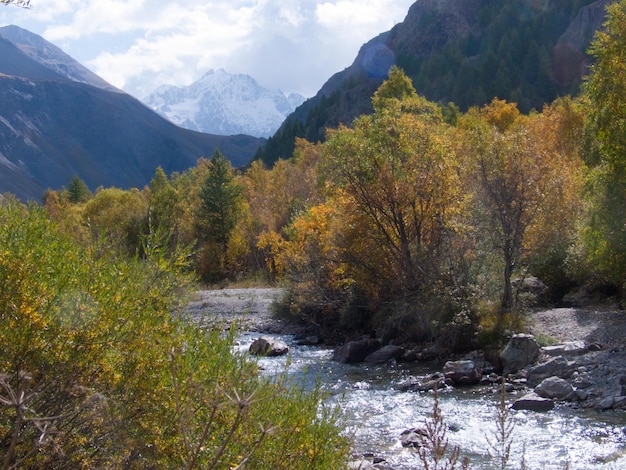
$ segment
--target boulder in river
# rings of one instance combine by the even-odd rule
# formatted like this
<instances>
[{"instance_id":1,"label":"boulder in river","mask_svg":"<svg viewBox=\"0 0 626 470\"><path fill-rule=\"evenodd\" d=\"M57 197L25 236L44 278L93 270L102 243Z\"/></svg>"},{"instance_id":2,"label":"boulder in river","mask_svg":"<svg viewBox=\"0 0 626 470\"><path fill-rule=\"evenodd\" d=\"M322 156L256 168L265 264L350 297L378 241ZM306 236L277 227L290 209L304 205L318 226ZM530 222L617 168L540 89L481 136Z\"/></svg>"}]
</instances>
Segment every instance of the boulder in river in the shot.
<instances>
[{"instance_id":1,"label":"boulder in river","mask_svg":"<svg viewBox=\"0 0 626 470\"><path fill-rule=\"evenodd\" d=\"M369 355L381 347L381 342L377 339L367 337L354 341L350 341L335 349L333 356L333 360L342 363L357 363L361 362Z\"/></svg>"},{"instance_id":2,"label":"boulder in river","mask_svg":"<svg viewBox=\"0 0 626 470\"><path fill-rule=\"evenodd\" d=\"M255 339L249 348L249 352L254 355L265 356L279 356L287 354L289 350L288 346L282 341L265 336Z\"/></svg>"},{"instance_id":3,"label":"boulder in river","mask_svg":"<svg viewBox=\"0 0 626 470\"><path fill-rule=\"evenodd\" d=\"M423 444L427 435L426 430L421 428L411 428L402 432L400 438L402 447L409 448L417 448L422 447Z\"/></svg>"},{"instance_id":4,"label":"boulder in river","mask_svg":"<svg viewBox=\"0 0 626 470\"><path fill-rule=\"evenodd\" d=\"M507 345L499 355L503 365L503 372L506 374L516 372L535 362L540 357L541 349L535 340L533 335L527 334L516 334L511 337Z\"/></svg>"},{"instance_id":5,"label":"boulder in river","mask_svg":"<svg viewBox=\"0 0 626 470\"><path fill-rule=\"evenodd\" d=\"M564 379L570 378L575 370L575 363L561 356L558 356L544 363L534 366L528 370L528 383L532 385L537 385L547 378L554 376Z\"/></svg>"},{"instance_id":6,"label":"boulder in river","mask_svg":"<svg viewBox=\"0 0 626 470\"><path fill-rule=\"evenodd\" d=\"M391 360L400 358L404 354L404 350L401 346L391 345L387 345L383 347L366 356L364 359L364 363L377 364L383 364Z\"/></svg>"},{"instance_id":7,"label":"boulder in river","mask_svg":"<svg viewBox=\"0 0 626 470\"><path fill-rule=\"evenodd\" d=\"M518 399L513 403L512 408L516 410L528 410L532 411L543 412L551 410L554 408L554 402L550 399L541 397L535 393L531 392Z\"/></svg>"},{"instance_id":8,"label":"boulder in river","mask_svg":"<svg viewBox=\"0 0 626 470\"><path fill-rule=\"evenodd\" d=\"M470 385L479 383L482 377L482 368L476 362L469 360L462 360L458 361L449 361L445 363L443 370L445 378L451 380L454 385Z\"/></svg>"},{"instance_id":9,"label":"boulder in river","mask_svg":"<svg viewBox=\"0 0 626 470\"><path fill-rule=\"evenodd\" d=\"M564 379L554 376L545 379L538 385L534 389L535 393L541 397L545 398L562 400L569 396L575 390L570 383Z\"/></svg>"}]
</instances>

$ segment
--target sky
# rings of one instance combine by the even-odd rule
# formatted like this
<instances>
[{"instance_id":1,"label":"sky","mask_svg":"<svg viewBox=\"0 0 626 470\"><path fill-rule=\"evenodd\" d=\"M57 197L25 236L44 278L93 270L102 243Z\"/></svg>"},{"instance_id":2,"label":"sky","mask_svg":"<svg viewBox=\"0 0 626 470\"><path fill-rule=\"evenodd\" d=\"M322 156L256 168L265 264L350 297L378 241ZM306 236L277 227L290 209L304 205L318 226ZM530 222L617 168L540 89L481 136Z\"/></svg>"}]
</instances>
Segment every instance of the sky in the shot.
<instances>
[{"instance_id":1,"label":"sky","mask_svg":"<svg viewBox=\"0 0 626 470\"><path fill-rule=\"evenodd\" d=\"M113 85L141 99L161 85L188 85L212 69L223 69L231 74L242 73L250 75L266 88L278 89L287 94L294 92L313 97L331 75L348 67L355 59L361 45L403 21L413 0L79 0L31 0L32 8L27 10L11 6L0 6L0 26L14 24L42 36Z\"/></svg>"}]
</instances>

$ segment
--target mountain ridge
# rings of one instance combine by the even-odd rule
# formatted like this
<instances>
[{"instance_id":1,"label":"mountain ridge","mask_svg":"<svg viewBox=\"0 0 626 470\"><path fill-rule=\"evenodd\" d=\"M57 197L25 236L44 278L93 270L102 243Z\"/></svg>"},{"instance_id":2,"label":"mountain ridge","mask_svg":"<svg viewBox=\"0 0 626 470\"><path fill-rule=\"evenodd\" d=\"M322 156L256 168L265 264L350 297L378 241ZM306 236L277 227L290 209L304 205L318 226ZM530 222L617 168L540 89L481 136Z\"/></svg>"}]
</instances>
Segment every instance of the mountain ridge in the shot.
<instances>
[{"instance_id":1,"label":"mountain ridge","mask_svg":"<svg viewBox=\"0 0 626 470\"><path fill-rule=\"evenodd\" d=\"M288 158L292 155L295 137L302 137L314 142L324 140L326 128L333 128L341 124L350 125L358 115L372 113L371 96L385 78L369 69L370 63L397 65L410 77L417 92L428 99L443 105L453 102L463 110L471 106L481 106L496 97L517 103L523 112L538 109L559 96L576 93L591 60L586 51L593 34L603 23L605 6L616 0L582 0L577 3L554 0L539 3L520 0L501 2L497 0L417 0L411 6L403 22L365 43L350 66L332 76L314 97L309 98L288 117L279 129L257 153L256 157L271 166L278 158Z\"/></svg>"},{"instance_id":2,"label":"mountain ridge","mask_svg":"<svg viewBox=\"0 0 626 470\"><path fill-rule=\"evenodd\" d=\"M188 129L220 135L245 134L257 137L268 137L276 131L285 119L296 107L304 101L303 97L294 95L286 96L278 90L270 90L260 86L251 76L243 74L230 74L222 69L211 69L198 80L187 86L163 85L141 100L147 105L176 124Z\"/></svg>"},{"instance_id":3,"label":"mountain ridge","mask_svg":"<svg viewBox=\"0 0 626 470\"><path fill-rule=\"evenodd\" d=\"M0 41L0 193L9 192L24 200L40 200L47 188L59 189L77 175L93 190L100 186L142 187L149 183L159 165L167 173L184 171L196 164L199 157L209 157L218 149L231 160L234 166L242 166L248 163L263 140L246 135L220 136L191 131L174 125L128 94L74 80L48 67L48 59L42 63L37 60L38 54L27 54L13 43L1 36Z\"/></svg>"}]
</instances>

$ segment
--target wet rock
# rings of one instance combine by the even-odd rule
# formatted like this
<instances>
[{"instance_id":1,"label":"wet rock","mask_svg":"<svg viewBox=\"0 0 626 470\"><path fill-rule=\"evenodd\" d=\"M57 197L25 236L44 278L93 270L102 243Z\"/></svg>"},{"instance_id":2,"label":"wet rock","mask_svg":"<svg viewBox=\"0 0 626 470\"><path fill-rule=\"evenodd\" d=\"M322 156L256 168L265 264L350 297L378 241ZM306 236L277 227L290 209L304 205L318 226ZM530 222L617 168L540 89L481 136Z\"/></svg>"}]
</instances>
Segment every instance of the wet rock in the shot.
<instances>
[{"instance_id":1,"label":"wet rock","mask_svg":"<svg viewBox=\"0 0 626 470\"><path fill-rule=\"evenodd\" d=\"M535 340L533 335L525 334L515 334L509 341L507 345L500 354L500 358L503 366L503 370L505 374L515 372L535 362L540 357L541 349Z\"/></svg>"},{"instance_id":2,"label":"wet rock","mask_svg":"<svg viewBox=\"0 0 626 470\"><path fill-rule=\"evenodd\" d=\"M297 341L297 344L301 346L314 346L322 344L322 343L321 339L317 336L308 336L306 337L301 339Z\"/></svg>"},{"instance_id":3,"label":"wet rock","mask_svg":"<svg viewBox=\"0 0 626 470\"><path fill-rule=\"evenodd\" d=\"M411 428L402 432L400 437L401 445L406 448L408 447L417 448L422 446L423 441L427 434L425 430L420 428Z\"/></svg>"},{"instance_id":4,"label":"wet rock","mask_svg":"<svg viewBox=\"0 0 626 470\"><path fill-rule=\"evenodd\" d=\"M383 458L377 457L371 457L367 456L365 457L348 463L348 470L391 470L394 468L388 464Z\"/></svg>"},{"instance_id":5,"label":"wet rock","mask_svg":"<svg viewBox=\"0 0 626 470\"><path fill-rule=\"evenodd\" d=\"M575 396L570 399L573 401L584 401L588 399L589 398L589 394L586 390L578 389L573 392Z\"/></svg>"},{"instance_id":6,"label":"wet rock","mask_svg":"<svg viewBox=\"0 0 626 470\"><path fill-rule=\"evenodd\" d=\"M554 376L565 379L571 377L575 369L575 363L568 361L565 357L559 356L544 363L534 366L528 370L528 383L531 385L537 385L546 378Z\"/></svg>"},{"instance_id":7,"label":"wet rock","mask_svg":"<svg viewBox=\"0 0 626 470\"><path fill-rule=\"evenodd\" d=\"M364 338L355 341L351 341L335 349L333 356L334 361L342 363L356 363L361 362L369 355L380 348L381 344L380 340L371 338Z\"/></svg>"},{"instance_id":8,"label":"wet rock","mask_svg":"<svg viewBox=\"0 0 626 470\"><path fill-rule=\"evenodd\" d=\"M479 383L482 377L482 368L475 362L471 360L463 360L459 361L449 361L445 363L443 370L445 378L451 380L454 385L470 385Z\"/></svg>"},{"instance_id":9,"label":"wet rock","mask_svg":"<svg viewBox=\"0 0 626 470\"><path fill-rule=\"evenodd\" d=\"M585 341L575 341L567 342L560 344L552 346L543 347L542 349L543 353L549 356L555 357L556 356L575 356L584 354L589 351Z\"/></svg>"},{"instance_id":10,"label":"wet rock","mask_svg":"<svg viewBox=\"0 0 626 470\"><path fill-rule=\"evenodd\" d=\"M397 359L403 356L404 352L404 348L399 346L391 345L387 345L383 347L366 356L364 359L364 363L377 364L382 364L387 362L391 360Z\"/></svg>"},{"instance_id":11,"label":"wet rock","mask_svg":"<svg viewBox=\"0 0 626 470\"><path fill-rule=\"evenodd\" d=\"M618 396L620 397L615 397L614 400L613 407L617 409L622 409L626 408L626 396Z\"/></svg>"},{"instance_id":12,"label":"wet rock","mask_svg":"<svg viewBox=\"0 0 626 470\"><path fill-rule=\"evenodd\" d=\"M551 411L554 407L554 402L550 399L541 397L535 393L532 392L525 395L517 400L512 404L512 408L516 410L527 410L539 412Z\"/></svg>"},{"instance_id":13,"label":"wet rock","mask_svg":"<svg viewBox=\"0 0 626 470\"><path fill-rule=\"evenodd\" d=\"M422 392L430 391L436 389L442 389L451 384L447 382L442 373L438 372L422 380L416 377L411 376L404 383L400 384L399 388L401 391Z\"/></svg>"},{"instance_id":14,"label":"wet rock","mask_svg":"<svg viewBox=\"0 0 626 470\"><path fill-rule=\"evenodd\" d=\"M602 411L603 410L608 410L614 407L615 399L613 396L609 396L611 397L606 397L599 401L596 406L595 408Z\"/></svg>"},{"instance_id":15,"label":"wet rock","mask_svg":"<svg viewBox=\"0 0 626 470\"><path fill-rule=\"evenodd\" d=\"M578 389L585 389L590 387L594 384L593 383L589 378L587 374L581 374L572 381L572 385Z\"/></svg>"},{"instance_id":16,"label":"wet rock","mask_svg":"<svg viewBox=\"0 0 626 470\"><path fill-rule=\"evenodd\" d=\"M284 355L288 353L289 349L287 345L282 341L268 337L261 337L256 339L255 339L249 348L249 352L254 355L266 356L271 357Z\"/></svg>"},{"instance_id":17,"label":"wet rock","mask_svg":"<svg viewBox=\"0 0 626 470\"><path fill-rule=\"evenodd\" d=\"M571 384L567 381L558 377L549 377L544 380L534 388L535 393L541 397L545 398L562 400L569 396L574 390Z\"/></svg>"}]
</instances>

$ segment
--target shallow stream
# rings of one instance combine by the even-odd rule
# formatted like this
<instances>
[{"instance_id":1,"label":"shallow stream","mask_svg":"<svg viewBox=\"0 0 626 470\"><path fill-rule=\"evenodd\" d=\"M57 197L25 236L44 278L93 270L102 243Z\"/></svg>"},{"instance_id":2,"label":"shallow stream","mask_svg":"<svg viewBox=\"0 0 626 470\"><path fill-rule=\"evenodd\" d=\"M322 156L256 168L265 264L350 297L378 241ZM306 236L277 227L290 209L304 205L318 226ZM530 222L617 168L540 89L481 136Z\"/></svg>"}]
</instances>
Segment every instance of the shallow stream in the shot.
<instances>
[{"instance_id":1,"label":"shallow stream","mask_svg":"<svg viewBox=\"0 0 626 470\"><path fill-rule=\"evenodd\" d=\"M290 355L276 358L261 358L259 362L264 374L273 375L286 371L296 381L312 388L318 379L329 394L328 404L341 406L345 420L346 430L354 439L354 452L356 456L371 455L384 458L390 467L404 470L420 468L420 462L415 451L401 447L400 434L407 429L422 426L432 415L434 399L432 392L419 393L401 391L399 386L410 377L425 377L436 371L415 365L401 363L393 365L360 365L342 364L332 361L332 350L319 347L297 345L291 335L264 335L281 339L290 346ZM594 410L576 410L560 404L555 410L545 413L511 410L509 415L514 424L512 449L508 468L522 468L522 459L527 469L563 469L578 470L601 469L626 469L626 411L598 412ZM469 457L471 469L485 469L498 468L488 457L489 441L496 442L496 413L500 400L500 393L491 393L483 387L453 389L439 393L439 402L443 417L448 426L447 435L450 445L459 446L461 457ZM259 333L246 333L240 337L237 348L245 353ZM506 400L509 405L518 395L507 394Z\"/></svg>"}]
</instances>

